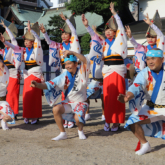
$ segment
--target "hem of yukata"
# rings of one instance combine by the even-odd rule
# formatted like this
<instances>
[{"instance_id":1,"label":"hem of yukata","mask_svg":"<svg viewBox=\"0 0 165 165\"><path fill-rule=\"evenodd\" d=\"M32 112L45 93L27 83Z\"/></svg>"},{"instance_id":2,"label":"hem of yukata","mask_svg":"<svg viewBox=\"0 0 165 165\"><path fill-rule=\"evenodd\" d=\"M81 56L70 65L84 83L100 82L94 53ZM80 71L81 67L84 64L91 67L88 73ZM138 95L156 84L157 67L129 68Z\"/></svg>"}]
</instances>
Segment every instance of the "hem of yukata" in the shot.
<instances>
[{"instance_id":1,"label":"hem of yukata","mask_svg":"<svg viewBox=\"0 0 165 165\"><path fill-rule=\"evenodd\" d=\"M66 113L62 114L62 118L65 120L76 123L75 119L74 118L74 114L77 114L78 116L79 122L83 123L83 124L87 123L85 121L85 115L83 119L82 115L81 117L79 113L78 115L77 112L72 112L70 113ZM55 106L59 104L70 104L73 111L72 105L70 103L66 103L65 100L59 103L54 105ZM85 114L87 110L86 108L85 112Z\"/></svg>"},{"instance_id":2,"label":"hem of yukata","mask_svg":"<svg viewBox=\"0 0 165 165\"><path fill-rule=\"evenodd\" d=\"M95 91L96 90L92 90L90 93L90 95L87 94L87 100L88 98L91 99L89 97L96 93L97 91L98 93L98 90L102 89L103 90L103 84L101 89L101 86L94 86L96 87L100 88L99 89ZM100 93L100 97L98 97L100 98L96 97L97 99L101 98L101 95L103 91L102 92ZM89 83L88 87L90 85ZM87 93L89 93L88 91ZM88 89L87 88L87 90L88 90ZM92 99L93 99L93 98L92 97ZM94 99L95 99L95 98L94 97Z\"/></svg>"},{"instance_id":3,"label":"hem of yukata","mask_svg":"<svg viewBox=\"0 0 165 165\"><path fill-rule=\"evenodd\" d=\"M12 121L7 121L8 124L15 124L15 119L13 119L13 116L14 116L14 112L13 115L7 114L9 116L12 118ZM2 120L4 116L2 114L0 120ZM6 114L6 113L5 113Z\"/></svg>"},{"instance_id":4,"label":"hem of yukata","mask_svg":"<svg viewBox=\"0 0 165 165\"><path fill-rule=\"evenodd\" d=\"M98 92L99 89L100 90L102 88L100 88L97 90L96 91L92 91L89 96L88 94L87 96L87 100L89 97L89 100L92 95L96 95L95 93ZM93 99L101 99L101 97L102 91L100 94L100 97L92 98ZM95 96L93 96L93 97L94 97Z\"/></svg>"},{"instance_id":5,"label":"hem of yukata","mask_svg":"<svg viewBox=\"0 0 165 165\"><path fill-rule=\"evenodd\" d=\"M11 106L9 110L9 106L4 112L3 108L1 111L5 113L6 114L11 117L12 121L9 121L6 123L11 124L15 124L14 112L11 108ZM2 120L4 116L2 114L0 120ZM0 101L0 103L7 102L5 101ZM13 113L10 113L10 109L12 112ZM6 112L7 109L8 115ZM9 104L8 103L8 105L9 105Z\"/></svg>"},{"instance_id":6,"label":"hem of yukata","mask_svg":"<svg viewBox=\"0 0 165 165\"><path fill-rule=\"evenodd\" d=\"M131 125L140 121L142 121L142 120L137 119L138 115L131 114L133 115L130 115L125 125L124 124L124 128L128 130L129 131L131 131L130 126ZM159 136L150 135L146 135L144 129L143 132L144 130L144 135L150 137L159 138L163 139L164 141L165 139L165 134L163 138L163 135L160 137L161 136L157 137ZM161 120L148 124L142 124L145 125L151 125L164 121L165 123L165 120ZM136 121L136 122L132 120L135 119ZM146 119L148 119L152 118L150 117L148 118ZM162 128L161 131L163 131ZM157 116L159 116L158 114Z\"/></svg>"}]
</instances>

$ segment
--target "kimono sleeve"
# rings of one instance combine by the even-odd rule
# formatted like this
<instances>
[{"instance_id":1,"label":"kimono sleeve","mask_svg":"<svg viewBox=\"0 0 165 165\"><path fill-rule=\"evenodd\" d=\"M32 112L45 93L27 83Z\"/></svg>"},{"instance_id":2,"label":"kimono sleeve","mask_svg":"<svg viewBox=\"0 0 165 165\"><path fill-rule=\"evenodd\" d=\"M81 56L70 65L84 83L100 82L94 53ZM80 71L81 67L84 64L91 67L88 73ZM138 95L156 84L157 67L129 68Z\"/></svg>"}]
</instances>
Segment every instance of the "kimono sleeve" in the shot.
<instances>
[{"instance_id":1,"label":"kimono sleeve","mask_svg":"<svg viewBox=\"0 0 165 165\"><path fill-rule=\"evenodd\" d=\"M64 73L50 81L46 82L45 82L47 86L47 89L45 90L44 91L46 99L49 105L51 106L56 102L60 95L62 91L65 92L65 91L69 85L71 83L67 81L67 85L66 82L67 79L68 81L67 76L67 72L64 72Z\"/></svg>"},{"instance_id":2,"label":"kimono sleeve","mask_svg":"<svg viewBox=\"0 0 165 165\"><path fill-rule=\"evenodd\" d=\"M162 50L164 55L165 55L165 39L164 35L158 27L154 24L152 24L151 27L156 33L157 35L157 48L161 49ZM165 62L165 59L164 60Z\"/></svg>"},{"instance_id":3,"label":"kimono sleeve","mask_svg":"<svg viewBox=\"0 0 165 165\"><path fill-rule=\"evenodd\" d=\"M18 45L16 40L11 32L7 26L6 29L6 30L11 40L11 43L14 45Z\"/></svg>"},{"instance_id":4,"label":"kimono sleeve","mask_svg":"<svg viewBox=\"0 0 165 165\"><path fill-rule=\"evenodd\" d=\"M38 65L42 66L43 64L43 51L41 45L41 41L38 35L32 30L31 31L32 35L35 37L34 46L35 59Z\"/></svg>"},{"instance_id":5,"label":"kimono sleeve","mask_svg":"<svg viewBox=\"0 0 165 165\"><path fill-rule=\"evenodd\" d=\"M134 38L133 37L129 39L129 40L134 47L135 48L137 48L139 44L138 44Z\"/></svg>"},{"instance_id":6,"label":"kimono sleeve","mask_svg":"<svg viewBox=\"0 0 165 165\"><path fill-rule=\"evenodd\" d=\"M20 69L23 58L23 54L24 48L23 47L15 46L14 51L14 64L16 69Z\"/></svg>"},{"instance_id":7,"label":"kimono sleeve","mask_svg":"<svg viewBox=\"0 0 165 165\"><path fill-rule=\"evenodd\" d=\"M146 76L148 76L144 73L147 73L147 68L145 68L145 69L138 73L138 74L135 79L133 83L129 88L128 91L133 93L134 95L135 98L139 93L140 95L140 91L145 89L143 88L145 87L147 83Z\"/></svg>"},{"instance_id":8,"label":"kimono sleeve","mask_svg":"<svg viewBox=\"0 0 165 165\"><path fill-rule=\"evenodd\" d=\"M116 20L118 27L118 31L117 29L115 41L112 46L111 49L112 50L117 53L121 55L123 58L124 60L127 56L127 38L124 27L120 18L118 15L119 14L115 14L114 16Z\"/></svg>"},{"instance_id":9,"label":"kimono sleeve","mask_svg":"<svg viewBox=\"0 0 165 165\"><path fill-rule=\"evenodd\" d=\"M57 70L58 69L60 69L60 64L61 60L59 52L59 46L60 44L53 41L51 41L51 44L49 46L49 66L53 67Z\"/></svg>"},{"instance_id":10,"label":"kimono sleeve","mask_svg":"<svg viewBox=\"0 0 165 165\"><path fill-rule=\"evenodd\" d=\"M13 46L18 46L18 44L16 40L10 30L6 27L6 30L9 35L9 36L11 40L11 44L15 45ZM14 52L14 50L9 50L9 53L7 53L6 58L9 62L15 65L13 58ZM18 68L16 65L15 67L18 69ZM10 49L11 49L11 48L10 47Z\"/></svg>"},{"instance_id":11,"label":"kimono sleeve","mask_svg":"<svg viewBox=\"0 0 165 165\"><path fill-rule=\"evenodd\" d=\"M71 47L70 50L76 52L76 53L80 53L81 51L81 50L78 37L76 31L76 30L72 24L69 20L68 18L66 21L66 22L69 27L71 31L72 36L71 37L70 43Z\"/></svg>"},{"instance_id":12,"label":"kimono sleeve","mask_svg":"<svg viewBox=\"0 0 165 165\"><path fill-rule=\"evenodd\" d=\"M103 50L102 41L96 33L93 37L92 35L92 43L89 54L87 57L88 59L94 61L98 64L100 64L100 63L102 60L103 54Z\"/></svg>"},{"instance_id":13,"label":"kimono sleeve","mask_svg":"<svg viewBox=\"0 0 165 165\"><path fill-rule=\"evenodd\" d=\"M47 33L43 33L43 35L48 45L50 45L52 41L49 37Z\"/></svg>"}]
</instances>

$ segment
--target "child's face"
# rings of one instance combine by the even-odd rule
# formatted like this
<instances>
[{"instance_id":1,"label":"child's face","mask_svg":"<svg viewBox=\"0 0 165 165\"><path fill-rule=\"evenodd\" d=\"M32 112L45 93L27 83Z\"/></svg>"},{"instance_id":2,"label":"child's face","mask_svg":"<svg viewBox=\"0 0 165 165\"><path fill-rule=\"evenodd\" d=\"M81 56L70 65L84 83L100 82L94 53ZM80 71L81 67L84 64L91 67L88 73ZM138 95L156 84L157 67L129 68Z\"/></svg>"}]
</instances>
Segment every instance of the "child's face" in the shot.
<instances>
[{"instance_id":1,"label":"child's face","mask_svg":"<svg viewBox=\"0 0 165 165\"><path fill-rule=\"evenodd\" d=\"M61 34L62 41L65 42L69 42L71 37L72 36L68 33L65 33L65 32Z\"/></svg>"},{"instance_id":2,"label":"child's face","mask_svg":"<svg viewBox=\"0 0 165 165\"><path fill-rule=\"evenodd\" d=\"M26 40L24 40L24 43L25 47L32 48L32 47L34 43L34 41Z\"/></svg>"},{"instance_id":3,"label":"child's face","mask_svg":"<svg viewBox=\"0 0 165 165\"><path fill-rule=\"evenodd\" d=\"M115 37L116 33L114 30L110 29L106 29L105 32L105 34L106 38L111 39L113 39Z\"/></svg>"},{"instance_id":4,"label":"child's face","mask_svg":"<svg viewBox=\"0 0 165 165\"><path fill-rule=\"evenodd\" d=\"M154 46L156 44L157 38L158 37L147 36L147 41L149 45Z\"/></svg>"}]
</instances>

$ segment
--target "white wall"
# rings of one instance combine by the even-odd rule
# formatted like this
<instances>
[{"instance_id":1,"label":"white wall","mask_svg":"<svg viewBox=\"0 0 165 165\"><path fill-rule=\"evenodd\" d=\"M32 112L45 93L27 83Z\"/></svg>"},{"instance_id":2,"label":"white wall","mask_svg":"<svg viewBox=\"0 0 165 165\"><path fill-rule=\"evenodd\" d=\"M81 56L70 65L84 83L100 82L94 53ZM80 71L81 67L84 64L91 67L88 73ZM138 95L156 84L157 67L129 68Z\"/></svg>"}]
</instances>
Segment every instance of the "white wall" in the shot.
<instances>
[{"instance_id":1,"label":"white wall","mask_svg":"<svg viewBox=\"0 0 165 165\"><path fill-rule=\"evenodd\" d=\"M53 7L50 8L57 8L58 6L58 0L49 0L53 3Z\"/></svg>"},{"instance_id":2,"label":"white wall","mask_svg":"<svg viewBox=\"0 0 165 165\"><path fill-rule=\"evenodd\" d=\"M154 15L156 10L158 10L160 15L160 17L165 17L165 0L139 0L139 20L143 20L145 18L144 15L144 14L148 13L150 18L151 19L152 19Z\"/></svg>"}]
</instances>

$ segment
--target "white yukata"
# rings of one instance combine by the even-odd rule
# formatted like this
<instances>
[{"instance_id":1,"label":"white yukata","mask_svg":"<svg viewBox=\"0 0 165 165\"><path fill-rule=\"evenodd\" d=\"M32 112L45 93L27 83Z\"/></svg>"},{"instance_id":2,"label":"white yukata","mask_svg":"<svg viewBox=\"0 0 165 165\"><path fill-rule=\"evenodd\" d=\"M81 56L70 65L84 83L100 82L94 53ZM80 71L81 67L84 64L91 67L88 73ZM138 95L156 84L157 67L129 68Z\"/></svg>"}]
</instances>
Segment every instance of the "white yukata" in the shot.
<instances>
[{"instance_id":1,"label":"white yukata","mask_svg":"<svg viewBox=\"0 0 165 165\"><path fill-rule=\"evenodd\" d=\"M62 72L67 71L63 68L62 70L62 65L64 62L63 51L68 50L73 51L77 53L80 53L81 51L78 37L76 31L76 30L72 24L69 20L68 18L66 21L66 22L69 27L71 31L71 35L70 44L69 42L67 46L64 42L62 43L58 43L54 41L50 40L49 35L48 37L47 33L43 33L44 37L46 41L49 46L49 66L51 66L55 68L55 71L60 70L60 72Z\"/></svg>"},{"instance_id":2,"label":"white yukata","mask_svg":"<svg viewBox=\"0 0 165 165\"><path fill-rule=\"evenodd\" d=\"M150 118L151 122L151 124L145 124L141 125L144 131L145 136L147 136L165 139L165 65L163 65L161 70L158 75L156 73L152 71L147 67L140 72L138 74L133 84L128 90L128 91L133 93L135 97L135 98L129 101L129 109L131 110L132 114L129 118L125 126L125 128L129 129L130 131L129 125L140 121L146 119ZM148 100L146 104L143 107L143 103L144 99Z\"/></svg>"},{"instance_id":3,"label":"white yukata","mask_svg":"<svg viewBox=\"0 0 165 165\"><path fill-rule=\"evenodd\" d=\"M146 56L146 52L147 54L148 50L150 50L154 48L158 48L162 50L164 53L165 56L165 39L164 35L161 31L156 25L152 24L151 27L154 30L157 35L157 40L156 44L152 47L149 45L145 46L137 43L135 39L133 37L129 39L131 43L134 47L135 53L135 69L138 74L142 69L144 69L146 66L146 61L145 63Z\"/></svg>"},{"instance_id":4,"label":"white yukata","mask_svg":"<svg viewBox=\"0 0 165 165\"><path fill-rule=\"evenodd\" d=\"M7 89L8 91L6 98L6 100L10 105L10 106L14 111L15 115L18 114L19 110L19 98L20 80L20 75L19 70L20 68L15 61L15 59L14 50L11 48L7 49L7 48L0 50L0 54L3 54L4 64L8 67L9 71L9 76L10 74L9 80L9 84ZM6 27L6 31L9 36L11 40L11 43L16 46L18 45L16 40L13 35L10 31L9 28ZM21 60L21 54L17 54L16 58L18 58L18 60Z\"/></svg>"},{"instance_id":5,"label":"white yukata","mask_svg":"<svg viewBox=\"0 0 165 165\"><path fill-rule=\"evenodd\" d=\"M125 121L125 105L117 101L117 98L120 93L125 95L125 83L126 67L124 64L124 60L127 56L127 38L126 36L124 27L118 14L116 14L112 17L114 17L117 23L118 27L116 34L116 38L111 40L107 39L105 40L104 49L103 47L104 61L104 65L102 70L103 76L103 87L104 107L104 116L105 114L106 123L124 123Z\"/></svg>"},{"instance_id":6,"label":"white yukata","mask_svg":"<svg viewBox=\"0 0 165 165\"><path fill-rule=\"evenodd\" d=\"M62 115L64 120L75 122L74 118L74 114L77 114L80 122L83 122L81 123L85 124L85 119L84 121L86 111L88 106L87 101L86 103L87 98L86 91L88 78L89 76L90 62L87 58L87 63L86 65L81 62L81 66L77 68L77 71L73 78L70 72L66 71L59 76L48 82L46 82L47 88L47 90L44 90L45 96L49 105L52 106L56 102L62 91L65 95L65 100L60 103L61 104L66 105L70 105L72 109L72 112L68 113L65 113Z\"/></svg>"},{"instance_id":7,"label":"white yukata","mask_svg":"<svg viewBox=\"0 0 165 165\"><path fill-rule=\"evenodd\" d=\"M32 30L30 31L35 38L33 47L29 50L28 48L18 47L20 46L15 46L9 43L5 43L14 49L15 57L17 54L21 54L21 57L23 57L25 63L25 67L23 71L24 79L23 98L23 117L26 118L41 118L42 116L42 90L33 88L31 87L30 86L32 80L36 81L40 83L44 81L43 74L42 75L43 56L43 51L41 45L41 41L38 35ZM15 58L15 61L20 67L22 60L18 60L18 58ZM32 107L30 103L34 103Z\"/></svg>"},{"instance_id":8,"label":"white yukata","mask_svg":"<svg viewBox=\"0 0 165 165\"><path fill-rule=\"evenodd\" d=\"M2 98L6 96L8 83L9 83L9 72L8 68L4 65L4 70L2 76L0 76L0 112L1 111L8 115L12 118L12 121L7 122L10 124L15 124L14 115L14 113L7 101L3 100L5 99L1 99ZM3 115L0 114L0 119L3 119ZM1 101L2 100L4 101Z\"/></svg>"},{"instance_id":9,"label":"white yukata","mask_svg":"<svg viewBox=\"0 0 165 165\"><path fill-rule=\"evenodd\" d=\"M101 97L101 94L103 94L103 82L102 69L104 64L103 57L103 46L104 40L103 40L92 30L90 26L89 26L86 28L88 32L91 36L92 43L91 47L90 52L88 55L84 55L90 60L90 73L92 74L92 78L93 77L88 85L87 90L87 98L92 99L96 99Z\"/></svg>"}]
</instances>

